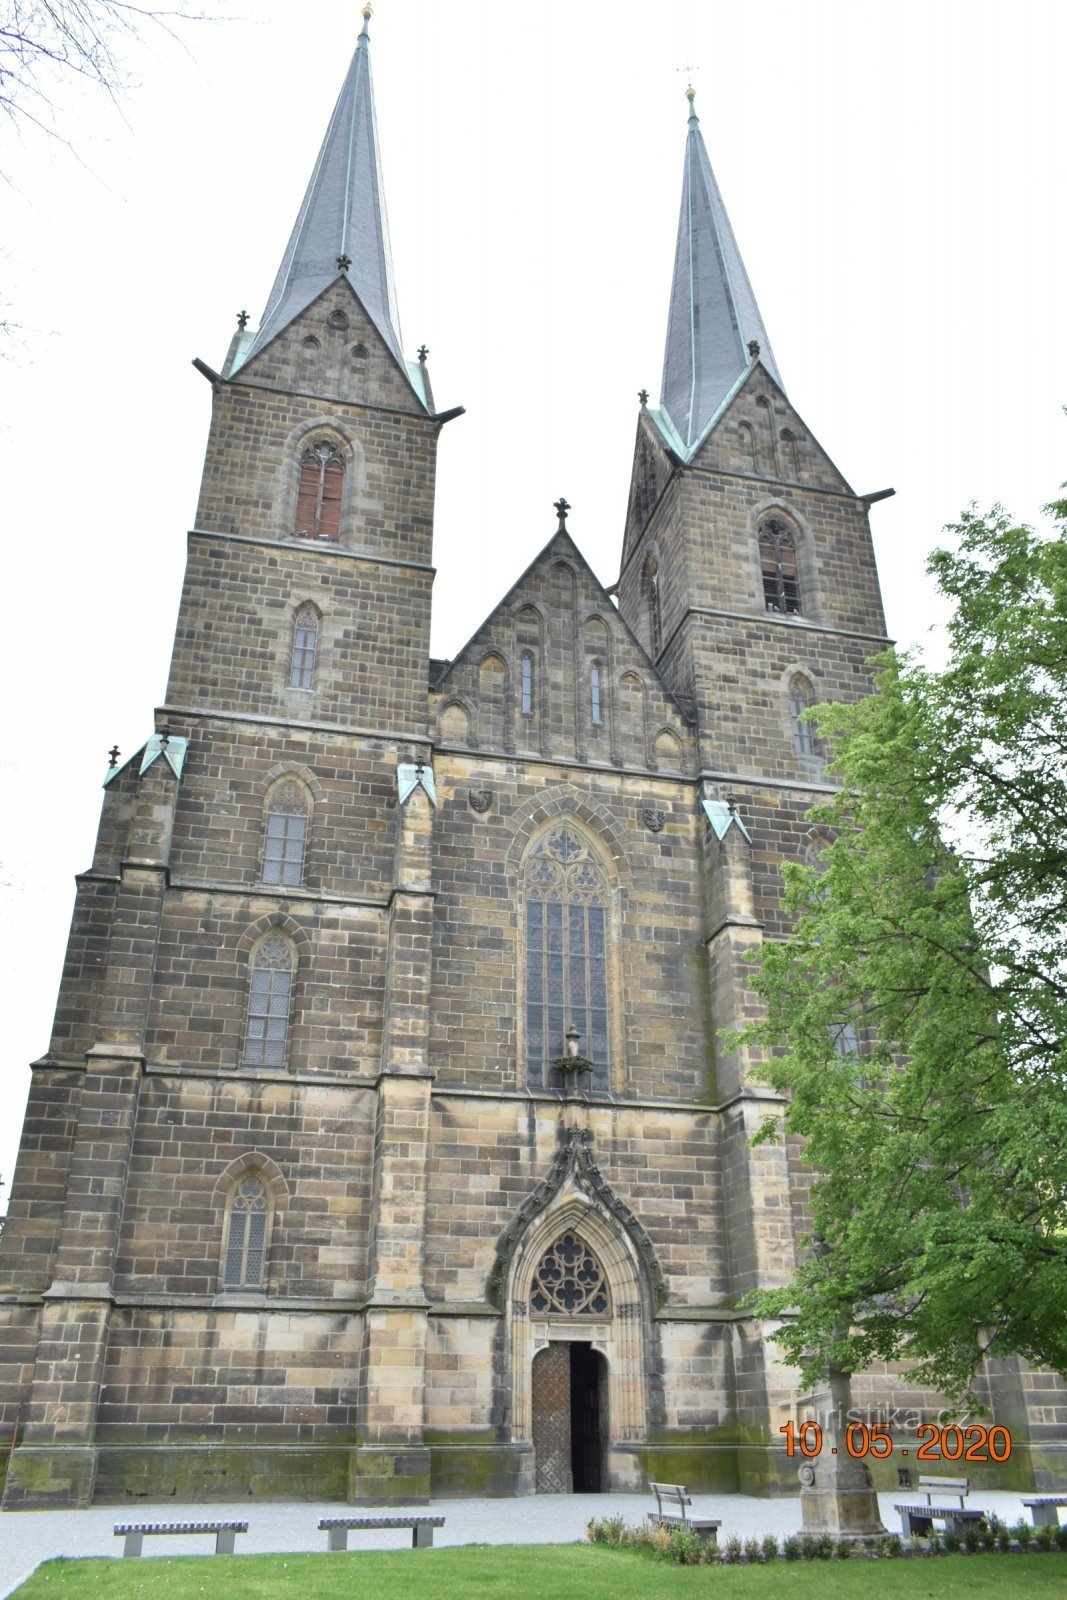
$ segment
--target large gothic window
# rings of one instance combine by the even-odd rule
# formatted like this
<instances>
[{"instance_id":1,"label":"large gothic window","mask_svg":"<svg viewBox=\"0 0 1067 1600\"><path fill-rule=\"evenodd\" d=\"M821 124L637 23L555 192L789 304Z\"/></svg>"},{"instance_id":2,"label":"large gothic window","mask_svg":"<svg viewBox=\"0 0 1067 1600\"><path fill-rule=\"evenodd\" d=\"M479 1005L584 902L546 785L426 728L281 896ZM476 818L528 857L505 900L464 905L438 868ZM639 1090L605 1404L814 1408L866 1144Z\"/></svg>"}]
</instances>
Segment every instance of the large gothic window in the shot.
<instances>
[{"instance_id":1,"label":"large gothic window","mask_svg":"<svg viewBox=\"0 0 1067 1600\"><path fill-rule=\"evenodd\" d=\"M261 1289L264 1281L267 1227L269 1213L266 1187L260 1177L252 1171L241 1178L233 1190L230 1203L223 1267L223 1289L228 1290Z\"/></svg>"},{"instance_id":2,"label":"large gothic window","mask_svg":"<svg viewBox=\"0 0 1067 1600\"><path fill-rule=\"evenodd\" d=\"M796 614L801 611L795 536L785 522L776 518L770 518L761 525L759 535L759 547L765 606L767 611L785 614Z\"/></svg>"},{"instance_id":3,"label":"large gothic window","mask_svg":"<svg viewBox=\"0 0 1067 1600\"><path fill-rule=\"evenodd\" d=\"M314 538L334 542L339 538L341 509L345 472L344 462L336 448L325 440L307 448L302 457L298 491L295 533L298 538Z\"/></svg>"},{"instance_id":4,"label":"large gothic window","mask_svg":"<svg viewBox=\"0 0 1067 1600\"><path fill-rule=\"evenodd\" d=\"M596 1256L573 1231L565 1231L544 1255L535 1272L530 1292L530 1310L533 1315L607 1315L610 1309L609 1293L603 1269Z\"/></svg>"},{"instance_id":5,"label":"large gothic window","mask_svg":"<svg viewBox=\"0 0 1067 1600\"><path fill-rule=\"evenodd\" d=\"M298 887L303 882L304 860L308 827L309 801L303 786L293 778L277 784L270 792L267 802L262 877L264 883Z\"/></svg>"},{"instance_id":6,"label":"large gothic window","mask_svg":"<svg viewBox=\"0 0 1067 1600\"><path fill-rule=\"evenodd\" d=\"M581 833L569 824L561 824L543 835L526 857L524 880L526 951L526 1039L527 1083L532 1089L559 1088L562 1079L551 1063L564 1055L566 1032L573 1027L579 1032L579 1052L592 1062L591 1087L605 1090L609 1084L609 1016L607 954L608 884L604 865Z\"/></svg>"},{"instance_id":7,"label":"large gothic window","mask_svg":"<svg viewBox=\"0 0 1067 1600\"><path fill-rule=\"evenodd\" d=\"M285 1065L286 1050L294 964L294 952L288 940L280 934L271 934L259 943L252 957L246 1032L242 1064L249 1067L280 1067Z\"/></svg>"},{"instance_id":8,"label":"large gothic window","mask_svg":"<svg viewBox=\"0 0 1067 1600\"><path fill-rule=\"evenodd\" d=\"M658 565L655 557L651 555L646 563L644 576L649 625L650 653L654 661L659 656L662 646L662 637Z\"/></svg>"}]
</instances>

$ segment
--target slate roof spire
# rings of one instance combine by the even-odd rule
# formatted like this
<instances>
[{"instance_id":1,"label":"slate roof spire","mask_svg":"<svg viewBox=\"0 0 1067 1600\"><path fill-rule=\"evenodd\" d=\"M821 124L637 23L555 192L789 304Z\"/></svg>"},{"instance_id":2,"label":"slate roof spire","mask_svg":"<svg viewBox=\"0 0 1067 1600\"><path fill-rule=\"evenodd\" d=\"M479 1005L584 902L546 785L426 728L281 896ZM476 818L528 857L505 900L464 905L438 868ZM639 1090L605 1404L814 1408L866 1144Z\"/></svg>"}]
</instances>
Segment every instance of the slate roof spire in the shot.
<instances>
[{"instance_id":1,"label":"slate roof spire","mask_svg":"<svg viewBox=\"0 0 1067 1600\"><path fill-rule=\"evenodd\" d=\"M728 394L749 366L749 343L758 343L762 365L781 382L758 307L707 154L694 105L695 91L688 87L689 113L681 206L664 363L660 418L666 412L675 447L680 443L686 460L691 457Z\"/></svg>"},{"instance_id":2,"label":"slate roof spire","mask_svg":"<svg viewBox=\"0 0 1067 1600\"><path fill-rule=\"evenodd\" d=\"M369 44L370 4L366 4L353 58L325 135L311 178L257 333L239 350L232 370L244 365L344 272L377 329L405 373L395 295L372 89Z\"/></svg>"}]
</instances>

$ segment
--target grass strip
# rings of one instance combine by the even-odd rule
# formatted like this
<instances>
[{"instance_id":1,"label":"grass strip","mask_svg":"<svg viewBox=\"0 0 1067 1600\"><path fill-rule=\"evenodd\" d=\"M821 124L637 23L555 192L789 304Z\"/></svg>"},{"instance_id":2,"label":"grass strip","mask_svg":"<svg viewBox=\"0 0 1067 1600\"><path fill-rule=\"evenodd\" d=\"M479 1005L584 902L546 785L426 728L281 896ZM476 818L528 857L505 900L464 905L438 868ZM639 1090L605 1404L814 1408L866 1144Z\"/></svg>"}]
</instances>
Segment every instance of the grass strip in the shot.
<instances>
[{"instance_id":1,"label":"grass strip","mask_svg":"<svg viewBox=\"0 0 1067 1600\"><path fill-rule=\"evenodd\" d=\"M627 1589L640 1590L641 1600L678 1600L707 1595L709 1587L730 1600L768 1600L785 1595L833 1600L837 1597L936 1597L940 1600L1056 1596L1067 1594L1067 1556L1061 1554L952 1556L871 1561L789 1563L779 1560L765 1566L681 1567L632 1552L575 1544L563 1546L464 1546L430 1550L118 1559L59 1559L45 1563L14 1593L13 1600L199 1600L204 1596L238 1600L404 1600L429 1593L436 1600L611 1600Z\"/></svg>"}]
</instances>

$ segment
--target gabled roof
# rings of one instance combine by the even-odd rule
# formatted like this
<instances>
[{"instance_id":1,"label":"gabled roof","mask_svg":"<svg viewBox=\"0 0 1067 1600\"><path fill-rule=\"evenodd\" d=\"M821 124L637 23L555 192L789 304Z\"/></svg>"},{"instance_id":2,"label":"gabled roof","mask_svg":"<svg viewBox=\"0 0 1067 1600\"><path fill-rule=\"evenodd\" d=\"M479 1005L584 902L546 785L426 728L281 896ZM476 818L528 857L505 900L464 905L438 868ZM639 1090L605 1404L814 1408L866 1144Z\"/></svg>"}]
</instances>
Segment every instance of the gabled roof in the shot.
<instances>
[{"instance_id":1,"label":"gabled roof","mask_svg":"<svg viewBox=\"0 0 1067 1600\"><path fill-rule=\"evenodd\" d=\"M362 30L258 331L239 348L229 373L231 377L305 309L343 272L403 371L408 372L401 345L380 166L369 53L369 5L364 7Z\"/></svg>"},{"instance_id":2,"label":"gabled roof","mask_svg":"<svg viewBox=\"0 0 1067 1600\"><path fill-rule=\"evenodd\" d=\"M716 412L749 366L751 342L757 343L759 359L781 387L781 381L763 322L709 161L693 104L694 90L687 90L690 106L680 214L663 373L661 406L668 425L658 418L666 440L688 460Z\"/></svg>"}]
</instances>

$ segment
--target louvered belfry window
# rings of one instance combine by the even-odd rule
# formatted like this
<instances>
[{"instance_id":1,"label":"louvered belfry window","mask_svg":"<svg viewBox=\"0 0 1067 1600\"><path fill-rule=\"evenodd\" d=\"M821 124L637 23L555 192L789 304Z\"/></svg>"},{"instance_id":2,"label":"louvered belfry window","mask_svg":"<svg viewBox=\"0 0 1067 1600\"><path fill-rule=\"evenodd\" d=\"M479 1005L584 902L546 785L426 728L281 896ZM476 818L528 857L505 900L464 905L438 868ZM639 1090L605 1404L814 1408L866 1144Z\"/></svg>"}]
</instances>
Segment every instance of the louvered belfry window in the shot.
<instances>
[{"instance_id":1,"label":"louvered belfry window","mask_svg":"<svg viewBox=\"0 0 1067 1600\"><path fill-rule=\"evenodd\" d=\"M565 823L548 831L528 854L525 870L526 991L526 1048L528 1085L533 1089L559 1088L562 1080L552 1064L564 1054L566 1032L573 1027L579 1032L581 1052L594 1066L586 1082L598 1089L607 1089L609 1081L609 1019L607 953L608 886L604 866L582 834Z\"/></svg>"},{"instance_id":2,"label":"louvered belfry window","mask_svg":"<svg viewBox=\"0 0 1067 1600\"><path fill-rule=\"evenodd\" d=\"M573 1231L565 1231L544 1255L534 1275L530 1297L530 1310L535 1315L606 1315L610 1308L610 1300L602 1266L593 1252Z\"/></svg>"},{"instance_id":3,"label":"louvered belfry window","mask_svg":"<svg viewBox=\"0 0 1067 1600\"><path fill-rule=\"evenodd\" d=\"M251 972L246 1035L242 1061L246 1067L279 1067L285 1064L293 970L293 953L288 941L279 934L263 939L254 953Z\"/></svg>"},{"instance_id":4,"label":"louvered belfry window","mask_svg":"<svg viewBox=\"0 0 1067 1600\"><path fill-rule=\"evenodd\" d=\"M266 1190L261 1179L254 1173L249 1173L236 1185L231 1202L223 1272L223 1287L229 1290L262 1288L264 1279L265 1255L268 1206Z\"/></svg>"},{"instance_id":5,"label":"louvered belfry window","mask_svg":"<svg viewBox=\"0 0 1067 1600\"><path fill-rule=\"evenodd\" d=\"M785 614L797 614L801 611L795 538L792 532L784 522L772 518L760 527L759 546L765 605L767 611Z\"/></svg>"},{"instance_id":6,"label":"louvered belfry window","mask_svg":"<svg viewBox=\"0 0 1067 1600\"><path fill-rule=\"evenodd\" d=\"M333 446L324 441L308 448L302 457L298 493L295 532L297 537L336 542L339 536L345 470L342 458Z\"/></svg>"}]
</instances>

